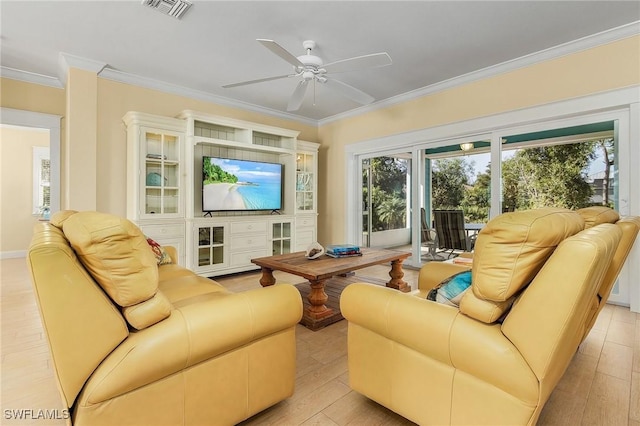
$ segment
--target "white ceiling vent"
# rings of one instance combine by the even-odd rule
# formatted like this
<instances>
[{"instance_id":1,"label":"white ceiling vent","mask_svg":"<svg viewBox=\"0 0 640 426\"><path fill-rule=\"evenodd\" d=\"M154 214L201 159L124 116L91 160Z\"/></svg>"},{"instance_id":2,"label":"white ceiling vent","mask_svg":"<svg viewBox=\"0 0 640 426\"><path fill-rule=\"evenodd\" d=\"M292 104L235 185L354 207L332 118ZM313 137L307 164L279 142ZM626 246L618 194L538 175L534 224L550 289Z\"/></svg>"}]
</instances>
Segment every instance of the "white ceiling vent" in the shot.
<instances>
[{"instance_id":1,"label":"white ceiling vent","mask_svg":"<svg viewBox=\"0 0 640 426\"><path fill-rule=\"evenodd\" d=\"M150 7L164 14L171 16L175 18L180 19L192 5L192 3L186 0L142 0L142 4Z\"/></svg>"}]
</instances>

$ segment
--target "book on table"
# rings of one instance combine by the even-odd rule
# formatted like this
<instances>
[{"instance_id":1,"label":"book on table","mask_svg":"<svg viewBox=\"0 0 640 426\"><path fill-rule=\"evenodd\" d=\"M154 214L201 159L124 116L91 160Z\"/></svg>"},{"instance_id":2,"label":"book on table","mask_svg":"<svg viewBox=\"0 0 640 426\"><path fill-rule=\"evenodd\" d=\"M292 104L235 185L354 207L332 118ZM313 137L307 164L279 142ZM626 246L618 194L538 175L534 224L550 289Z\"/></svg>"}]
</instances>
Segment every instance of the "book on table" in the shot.
<instances>
[{"instance_id":1,"label":"book on table","mask_svg":"<svg viewBox=\"0 0 640 426\"><path fill-rule=\"evenodd\" d=\"M360 247L356 245L342 244L336 245L329 245L327 248L326 254L332 257L360 256L361 254Z\"/></svg>"},{"instance_id":2,"label":"book on table","mask_svg":"<svg viewBox=\"0 0 640 426\"><path fill-rule=\"evenodd\" d=\"M362 256L362 253L360 252L356 253L344 254L339 254L331 253L327 252L326 255L335 258L340 258L351 257Z\"/></svg>"}]
</instances>

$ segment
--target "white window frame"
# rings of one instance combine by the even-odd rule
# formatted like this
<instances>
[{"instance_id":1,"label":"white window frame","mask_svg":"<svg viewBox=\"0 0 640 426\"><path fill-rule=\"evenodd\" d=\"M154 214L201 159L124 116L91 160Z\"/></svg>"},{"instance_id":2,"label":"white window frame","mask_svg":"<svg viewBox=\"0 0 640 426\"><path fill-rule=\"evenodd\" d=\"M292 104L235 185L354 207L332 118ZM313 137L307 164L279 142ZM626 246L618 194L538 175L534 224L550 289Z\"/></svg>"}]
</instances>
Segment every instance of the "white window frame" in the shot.
<instances>
[{"instance_id":1,"label":"white window frame","mask_svg":"<svg viewBox=\"0 0 640 426\"><path fill-rule=\"evenodd\" d=\"M42 213L41 207L43 206L43 187L51 185L51 181L43 182L42 177L42 161L47 160L51 161L50 151L50 147L34 146L33 149L33 158L32 167L33 171L32 188L32 215L41 215ZM49 205L49 210L51 209L51 205ZM51 169L50 174L51 176Z\"/></svg>"}]
</instances>

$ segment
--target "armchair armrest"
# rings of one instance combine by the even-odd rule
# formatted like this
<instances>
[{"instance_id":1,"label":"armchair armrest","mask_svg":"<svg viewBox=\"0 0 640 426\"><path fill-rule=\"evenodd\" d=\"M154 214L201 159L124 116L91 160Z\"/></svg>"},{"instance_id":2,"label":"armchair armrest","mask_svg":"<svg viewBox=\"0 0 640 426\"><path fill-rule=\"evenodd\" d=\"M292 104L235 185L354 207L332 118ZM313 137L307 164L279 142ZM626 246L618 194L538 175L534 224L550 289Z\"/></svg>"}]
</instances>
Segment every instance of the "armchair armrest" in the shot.
<instances>
[{"instance_id":1,"label":"armchair armrest","mask_svg":"<svg viewBox=\"0 0 640 426\"><path fill-rule=\"evenodd\" d=\"M349 322L349 352L352 357L351 345L366 347L366 341L354 341L351 337L351 326L361 327L383 337L393 344L398 344L414 350L418 355L440 363L438 368L447 368L459 370L496 386L532 404L537 401L538 381L525 359L513 344L502 333L500 324L484 324L460 313L458 309L387 288L365 283L354 283L345 288L341 296L341 310L343 315ZM363 360L357 359L352 362L361 365L366 364ZM367 357L367 349L362 352Z\"/></svg>"},{"instance_id":2,"label":"armchair armrest","mask_svg":"<svg viewBox=\"0 0 640 426\"><path fill-rule=\"evenodd\" d=\"M471 266L451 263L447 262L429 262L420 269L418 280L418 287L421 292L427 292L436 286L445 279L457 273L471 269Z\"/></svg>"},{"instance_id":3,"label":"armchair armrest","mask_svg":"<svg viewBox=\"0 0 640 426\"><path fill-rule=\"evenodd\" d=\"M238 293L216 292L195 297L193 303L185 303L171 311L170 317L146 329L133 333L104 360L87 383L84 391L89 403L98 403L141 387L197 364L270 335L295 327L302 315L302 303L300 293L294 286L282 284Z\"/></svg>"},{"instance_id":4,"label":"armchair armrest","mask_svg":"<svg viewBox=\"0 0 640 426\"><path fill-rule=\"evenodd\" d=\"M457 309L413 296L388 288L365 283L355 283L346 287L341 294L340 305L343 316L351 323L357 324L391 340L395 341L449 365L451 362L448 344L451 329L455 319L460 313Z\"/></svg>"},{"instance_id":5,"label":"armchair armrest","mask_svg":"<svg viewBox=\"0 0 640 426\"><path fill-rule=\"evenodd\" d=\"M163 246L163 247L167 253L171 258L174 263L178 263L178 256L177 249L173 246Z\"/></svg>"}]
</instances>

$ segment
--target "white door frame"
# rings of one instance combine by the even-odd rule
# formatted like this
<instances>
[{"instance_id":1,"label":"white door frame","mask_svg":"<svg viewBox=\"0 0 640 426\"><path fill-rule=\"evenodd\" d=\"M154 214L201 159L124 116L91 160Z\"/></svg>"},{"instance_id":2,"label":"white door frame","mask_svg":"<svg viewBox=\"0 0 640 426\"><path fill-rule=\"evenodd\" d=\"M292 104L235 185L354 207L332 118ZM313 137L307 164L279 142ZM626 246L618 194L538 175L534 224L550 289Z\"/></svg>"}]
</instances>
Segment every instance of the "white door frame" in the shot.
<instances>
[{"instance_id":1,"label":"white door frame","mask_svg":"<svg viewBox=\"0 0 640 426\"><path fill-rule=\"evenodd\" d=\"M19 126L29 128L40 128L49 130L50 168L50 195L51 213L55 212L60 210L61 202L61 182L60 178L61 174L60 156L61 146L60 136L61 132L60 127L61 116L43 113L1 107L0 110L0 124Z\"/></svg>"}]
</instances>

